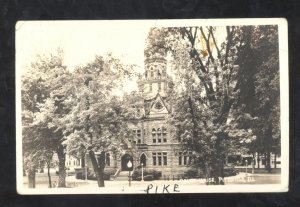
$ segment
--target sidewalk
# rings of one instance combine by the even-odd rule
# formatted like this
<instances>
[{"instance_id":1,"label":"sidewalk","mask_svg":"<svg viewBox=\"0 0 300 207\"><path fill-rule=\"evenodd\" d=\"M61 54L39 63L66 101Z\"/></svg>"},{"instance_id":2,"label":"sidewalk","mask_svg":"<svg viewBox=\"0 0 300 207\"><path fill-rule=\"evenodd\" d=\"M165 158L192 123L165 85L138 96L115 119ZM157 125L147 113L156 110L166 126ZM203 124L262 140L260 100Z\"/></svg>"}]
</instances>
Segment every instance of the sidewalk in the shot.
<instances>
[{"instance_id":1,"label":"sidewalk","mask_svg":"<svg viewBox=\"0 0 300 207\"><path fill-rule=\"evenodd\" d=\"M105 188L98 188L97 181L89 180L84 180L76 179L74 175L66 177L66 182L67 188L48 188L48 183L46 182L36 184L36 189L32 189L38 191L57 192L64 193L62 192L87 193L100 193L98 194L107 193L145 193L149 187L151 191L155 190L159 193L164 190L164 187L166 187L168 191L178 190L182 192L199 192L212 187L216 185L206 185L206 179L199 179L177 180L171 180L167 181L163 180L145 181L131 181L131 187L129 187L129 181L105 181ZM238 175L224 178L225 186L229 186L261 184L280 184L280 174L257 174L245 173L241 172ZM24 185L24 189L28 189L28 187L25 180Z\"/></svg>"},{"instance_id":2,"label":"sidewalk","mask_svg":"<svg viewBox=\"0 0 300 207\"><path fill-rule=\"evenodd\" d=\"M225 184L225 185L238 184L275 184L280 183L281 174L268 174L260 173L261 174L244 173L242 172L237 175L224 178ZM165 180L143 181L145 182L139 181L131 181L131 186L140 186L148 183L153 185L157 184L159 185L164 184L168 184L172 185L176 184L187 185L206 185L206 179L189 179L187 180L171 180L167 181ZM87 180L88 181L82 180L77 180L74 176L70 176L69 178L68 176L67 182L75 182L80 186L97 186L97 181ZM128 186L129 185L129 181L105 181L105 185L108 187L124 186Z\"/></svg>"},{"instance_id":3,"label":"sidewalk","mask_svg":"<svg viewBox=\"0 0 300 207\"><path fill-rule=\"evenodd\" d=\"M254 174L280 174L281 172L281 168L275 168L277 169L272 168L271 171L272 172L268 172L265 168L254 168ZM246 167L244 166L237 166L233 169L236 169L240 171L238 172L246 172ZM247 166L247 171L248 173L252 173L252 168L250 165L248 168Z\"/></svg>"}]
</instances>

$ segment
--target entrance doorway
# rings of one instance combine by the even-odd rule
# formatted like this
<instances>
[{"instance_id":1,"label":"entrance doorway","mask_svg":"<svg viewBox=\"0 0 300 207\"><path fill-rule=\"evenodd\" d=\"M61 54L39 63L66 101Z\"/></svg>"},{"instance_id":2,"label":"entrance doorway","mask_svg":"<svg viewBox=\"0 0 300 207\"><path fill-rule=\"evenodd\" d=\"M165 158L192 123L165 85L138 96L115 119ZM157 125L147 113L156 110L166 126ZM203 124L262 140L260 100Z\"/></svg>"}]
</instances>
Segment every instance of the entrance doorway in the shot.
<instances>
[{"instance_id":1,"label":"entrance doorway","mask_svg":"<svg viewBox=\"0 0 300 207\"><path fill-rule=\"evenodd\" d=\"M129 159L132 163L132 157L128 154L124 154L121 158L121 169L122 171L127 170L128 166L127 168L127 164L129 161Z\"/></svg>"},{"instance_id":2,"label":"entrance doorway","mask_svg":"<svg viewBox=\"0 0 300 207\"><path fill-rule=\"evenodd\" d=\"M145 154L143 153L140 157L140 164L143 164L143 167L146 167L146 161L147 159Z\"/></svg>"}]
</instances>

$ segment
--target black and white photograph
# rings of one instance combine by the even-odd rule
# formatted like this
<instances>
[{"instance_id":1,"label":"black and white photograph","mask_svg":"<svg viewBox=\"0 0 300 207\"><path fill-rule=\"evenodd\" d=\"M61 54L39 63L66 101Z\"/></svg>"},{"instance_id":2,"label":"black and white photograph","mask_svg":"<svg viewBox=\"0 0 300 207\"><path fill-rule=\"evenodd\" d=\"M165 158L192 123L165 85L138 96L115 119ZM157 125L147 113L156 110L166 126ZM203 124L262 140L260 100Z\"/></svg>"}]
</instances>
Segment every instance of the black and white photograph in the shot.
<instances>
[{"instance_id":1,"label":"black and white photograph","mask_svg":"<svg viewBox=\"0 0 300 207\"><path fill-rule=\"evenodd\" d=\"M16 23L16 157L17 193L22 194L155 194L200 193L287 192L289 173L289 145L288 34L286 20L278 18L262 19L243 19L143 20L43 21L20 21Z\"/></svg>"}]
</instances>

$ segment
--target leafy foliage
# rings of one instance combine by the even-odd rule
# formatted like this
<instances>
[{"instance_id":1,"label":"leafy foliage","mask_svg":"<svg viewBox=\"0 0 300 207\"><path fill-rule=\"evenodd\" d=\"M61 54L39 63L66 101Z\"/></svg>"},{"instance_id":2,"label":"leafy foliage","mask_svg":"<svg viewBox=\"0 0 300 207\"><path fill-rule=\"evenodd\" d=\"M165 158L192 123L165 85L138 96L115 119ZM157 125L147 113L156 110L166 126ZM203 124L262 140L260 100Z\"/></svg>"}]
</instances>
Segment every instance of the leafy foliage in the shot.
<instances>
[{"instance_id":1,"label":"leafy foliage","mask_svg":"<svg viewBox=\"0 0 300 207\"><path fill-rule=\"evenodd\" d=\"M30 164L34 166L45 157L52 159L53 152L59 152L64 137L60 135L64 127L61 123L61 118L63 115L63 107L65 107L63 97L64 95L68 94L70 74L64 65L62 59L63 53L60 49L55 55L43 56L38 56L36 62L32 64L28 71L22 77L22 111L23 133L23 148L25 159L28 158ZM65 187L65 179L64 172L60 172L60 185ZM64 169L64 155L62 151L61 156L58 156L60 160L60 168Z\"/></svg>"},{"instance_id":2,"label":"leafy foliage","mask_svg":"<svg viewBox=\"0 0 300 207\"><path fill-rule=\"evenodd\" d=\"M159 41L160 47L148 45L148 50L153 50L152 54L162 48L170 52L173 62L172 66L175 70L177 89L173 97L177 98L170 121L175 127L174 132L187 151L194 152L195 163L203 168L211 169L211 176L222 176L222 168L226 155L233 153L247 153L250 148L253 152L257 138L261 139L258 128L261 120L267 123L278 125L278 119L272 123L271 118L276 119L274 115L267 120L263 119L258 111L267 106L275 109L279 107L277 99L278 81L278 54L277 28L270 26L228 26L226 27L201 27L179 28L162 28L159 32L151 33L150 38L163 38L163 41ZM265 85L271 80L271 88ZM262 146L266 146L271 143L267 141ZM271 99L270 95L276 99ZM153 40L149 43L158 41Z\"/></svg>"}]
</instances>

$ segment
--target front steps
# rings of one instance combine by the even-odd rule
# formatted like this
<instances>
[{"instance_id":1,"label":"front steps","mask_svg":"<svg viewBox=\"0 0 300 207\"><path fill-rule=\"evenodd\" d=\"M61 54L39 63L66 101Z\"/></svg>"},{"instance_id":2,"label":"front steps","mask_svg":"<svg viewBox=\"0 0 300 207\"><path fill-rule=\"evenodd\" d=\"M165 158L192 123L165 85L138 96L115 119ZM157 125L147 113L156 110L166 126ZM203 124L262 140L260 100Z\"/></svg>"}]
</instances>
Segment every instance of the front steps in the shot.
<instances>
[{"instance_id":1,"label":"front steps","mask_svg":"<svg viewBox=\"0 0 300 207\"><path fill-rule=\"evenodd\" d=\"M116 181L128 181L129 180L128 175L129 177L129 172L127 171L121 171L118 176L113 179ZM132 170L130 174L132 175Z\"/></svg>"}]
</instances>

